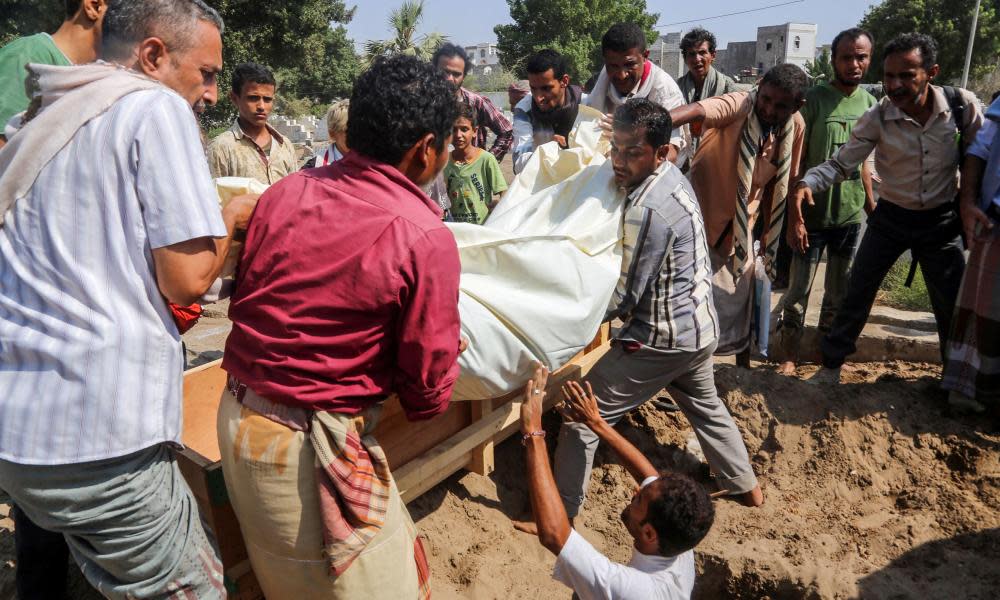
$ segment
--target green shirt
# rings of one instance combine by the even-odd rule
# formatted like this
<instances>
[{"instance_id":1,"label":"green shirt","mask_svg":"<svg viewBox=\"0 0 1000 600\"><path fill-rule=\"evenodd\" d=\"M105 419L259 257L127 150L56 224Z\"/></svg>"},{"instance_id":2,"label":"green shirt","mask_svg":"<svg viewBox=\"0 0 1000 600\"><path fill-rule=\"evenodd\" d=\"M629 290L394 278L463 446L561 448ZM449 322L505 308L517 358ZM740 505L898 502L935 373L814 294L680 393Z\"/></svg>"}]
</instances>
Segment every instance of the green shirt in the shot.
<instances>
[{"instance_id":1,"label":"green shirt","mask_svg":"<svg viewBox=\"0 0 1000 600\"><path fill-rule=\"evenodd\" d=\"M506 191L507 185L495 156L488 151L481 151L477 159L467 164L459 164L450 159L444 170L444 175L451 204L451 214L454 221L482 224L486 219L495 194Z\"/></svg>"},{"instance_id":2,"label":"green shirt","mask_svg":"<svg viewBox=\"0 0 1000 600\"><path fill-rule=\"evenodd\" d=\"M849 141L851 132L858 119L878 101L860 86L850 96L846 96L827 81L812 88L807 92L805 106L800 110L806 126L806 151L803 172L826 161L843 145ZM861 222L864 213L865 193L858 168L844 181L819 194L814 194L815 206L803 205L803 213L807 230L834 228Z\"/></svg>"},{"instance_id":3,"label":"green shirt","mask_svg":"<svg viewBox=\"0 0 1000 600\"><path fill-rule=\"evenodd\" d=\"M71 62L54 43L51 37L46 32L16 39L0 49L0 133L2 133L3 127L11 117L27 109L29 102L24 83L27 77L25 66L30 63L37 63L61 66L70 66Z\"/></svg>"}]
</instances>

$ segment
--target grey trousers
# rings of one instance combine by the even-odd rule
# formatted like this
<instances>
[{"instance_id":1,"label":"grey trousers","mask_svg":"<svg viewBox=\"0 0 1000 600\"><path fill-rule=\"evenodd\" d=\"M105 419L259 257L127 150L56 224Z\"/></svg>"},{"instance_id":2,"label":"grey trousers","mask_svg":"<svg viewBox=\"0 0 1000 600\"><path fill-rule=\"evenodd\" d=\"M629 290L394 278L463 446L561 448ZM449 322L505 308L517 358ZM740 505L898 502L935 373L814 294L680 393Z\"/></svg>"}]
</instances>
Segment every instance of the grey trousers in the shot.
<instances>
[{"instance_id":1,"label":"grey trousers","mask_svg":"<svg viewBox=\"0 0 1000 600\"><path fill-rule=\"evenodd\" d=\"M654 396L660 390L666 388L692 426L720 488L735 494L753 490L757 484L742 437L729 411L718 396L714 381L713 360L714 344L699 351L659 350L643 346L635 352L626 352L621 343L616 343L594 366L585 380L591 382L603 418L612 425ZM562 423L555 455L555 476L558 488L569 517L576 517L584 500L599 439L587 426L575 423Z\"/></svg>"},{"instance_id":2,"label":"grey trousers","mask_svg":"<svg viewBox=\"0 0 1000 600\"><path fill-rule=\"evenodd\" d=\"M138 598L216 599L225 597L222 568L214 542L203 527L197 505L168 448L163 443L123 457L77 464L50 466L23 465L0 460L0 485L31 520L46 530L63 534L71 552L90 584L106 597L115 599Z\"/></svg>"}]
</instances>

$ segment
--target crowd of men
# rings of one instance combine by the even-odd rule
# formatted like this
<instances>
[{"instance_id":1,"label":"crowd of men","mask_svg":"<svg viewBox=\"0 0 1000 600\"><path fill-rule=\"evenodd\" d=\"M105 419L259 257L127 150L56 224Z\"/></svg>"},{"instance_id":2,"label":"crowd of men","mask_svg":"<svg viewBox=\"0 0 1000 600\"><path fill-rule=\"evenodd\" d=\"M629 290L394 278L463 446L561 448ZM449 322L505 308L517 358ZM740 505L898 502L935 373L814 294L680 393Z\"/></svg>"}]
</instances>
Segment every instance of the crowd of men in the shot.
<instances>
[{"instance_id":1,"label":"crowd of men","mask_svg":"<svg viewBox=\"0 0 1000 600\"><path fill-rule=\"evenodd\" d=\"M713 67L717 40L703 28L691 30L680 43L689 72L677 82L649 60L643 28L629 22L612 26L600 41L604 65L585 90L571 81L566 57L544 48L525 60L529 89L511 88L512 124L487 98L461 87L471 65L462 48L446 43L428 63L405 55L376 61L327 115L331 144L302 170L293 144L268 124L278 84L268 68L251 62L235 67L228 96L238 114L231 127L206 144L195 116L217 100L224 23L203 0L67 0L65 21L56 33L23 37L0 50L0 116L5 124L0 164L0 486L15 502L18 595L25 599L63 597L68 552L94 587L107 597L221 598L227 595L217 546L172 455L180 440L184 313L212 290L235 237L243 240L223 364L228 377L216 422L226 485L255 574L267 598L425 598L431 593L427 556L373 433L384 400L394 394L410 420L430 419L447 410L463 349L458 313L459 254L445 219L482 223L506 184L496 165L509 152L519 173L543 144L567 148L582 105L598 110L610 145L609 161L623 200L621 273L605 317L622 321L611 346L582 381L566 383L553 472L540 417L549 373L540 365L526 385L520 414L533 519L517 523L557 556L554 576L582 598L689 598L695 579L693 551L715 519L710 494L758 507L765 501L738 426L715 390L713 356L730 353L749 366L754 277L771 277L784 226L794 256L779 325L783 373L795 375L812 282L826 250L826 287L819 324L823 367L811 381L837 383L889 268L907 250L924 274L938 327L948 398L955 409L980 413L1000 405L1000 102L984 110L971 92L932 84L938 73L935 41L922 34L904 34L884 44L884 99L877 101L861 87L876 41L860 28L838 33L832 44L833 79L815 84L795 65L777 65L745 92ZM715 493L685 475L659 471L612 426L665 388L692 426L715 477ZM635 548L628 566L607 559L574 530L599 441L612 448L640 487L621 517ZM246 177L271 187L261 196L246 193L220 207L213 177Z\"/></svg>"}]
</instances>

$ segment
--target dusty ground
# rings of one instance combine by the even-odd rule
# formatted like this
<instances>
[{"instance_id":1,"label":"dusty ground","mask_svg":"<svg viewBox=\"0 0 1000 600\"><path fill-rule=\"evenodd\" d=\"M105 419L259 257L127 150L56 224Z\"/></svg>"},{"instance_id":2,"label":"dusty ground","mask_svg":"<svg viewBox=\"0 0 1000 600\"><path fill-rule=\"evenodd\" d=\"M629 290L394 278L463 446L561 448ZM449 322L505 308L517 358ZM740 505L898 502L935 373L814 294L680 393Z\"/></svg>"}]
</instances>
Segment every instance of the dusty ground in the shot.
<instances>
[{"instance_id":1,"label":"dusty ground","mask_svg":"<svg viewBox=\"0 0 1000 600\"><path fill-rule=\"evenodd\" d=\"M751 371L725 365L717 366L717 385L744 433L768 500L762 509L750 509L719 500L715 527L697 551L699 577L695 598L776 599L868 598L873 599L997 598L1000 587L1000 434L994 421L948 415L936 386L937 367L923 363L858 364L840 387L817 387L775 374L763 365ZM409 505L429 548L436 599L569 598L569 591L549 578L554 559L531 537L513 530L509 519L523 516L527 504L521 448L513 439L497 447L497 471L489 477L459 473ZM599 451L589 498L577 523L583 535L613 558L626 561L631 550L618 516L634 485L610 453ZM645 407L622 424L620 429L662 468L689 470L708 484L707 467L693 462L685 450L690 431L682 416ZM0 505L0 599L13 598L13 540L5 506ZM73 569L71 598L95 598ZM555 416L547 415L546 426L553 435L559 425ZM805 367L799 375L810 374L815 367Z\"/></svg>"},{"instance_id":2,"label":"dusty ground","mask_svg":"<svg viewBox=\"0 0 1000 600\"><path fill-rule=\"evenodd\" d=\"M997 598L1000 588L1000 440L994 425L953 418L941 409L935 382L938 369L927 364L860 365L839 388L819 388L760 369L749 371L720 365L717 380L720 391L740 424L768 499L763 509L748 509L728 501L718 502L716 525L697 553L700 576L695 598L915 598ZM520 446L509 441L498 448L497 471L490 479L469 474L449 480L410 506L421 530L428 538L438 598L568 598L567 591L548 577L554 560L530 537L512 530L508 519L524 513L525 493ZM632 482L610 454L599 453L580 527L584 536L615 559L626 560L631 550L618 517L632 490ZM682 416L644 408L621 427L662 468L684 468L691 463L684 450L689 429ZM708 482L706 467L696 465L693 471Z\"/></svg>"}]
</instances>

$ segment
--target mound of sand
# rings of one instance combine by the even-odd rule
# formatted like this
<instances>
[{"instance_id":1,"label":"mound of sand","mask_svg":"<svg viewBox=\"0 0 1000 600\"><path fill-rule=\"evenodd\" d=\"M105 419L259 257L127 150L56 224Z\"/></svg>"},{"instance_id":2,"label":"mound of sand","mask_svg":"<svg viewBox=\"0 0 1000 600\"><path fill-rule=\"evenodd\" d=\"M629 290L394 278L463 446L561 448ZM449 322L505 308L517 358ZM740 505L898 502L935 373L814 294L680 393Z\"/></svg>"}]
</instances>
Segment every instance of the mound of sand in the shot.
<instances>
[{"instance_id":1,"label":"mound of sand","mask_svg":"<svg viewBox=\"0 0 1000 600\"><path fill-rule=\"evenodd\" d=\"M1000 589L1000 437L993 422L948 416L937 388L938 367L916 363L857 364L842 386L818 387L777 375L762 367L752 371L724 365L717 368L717 386L743 431L767 498L764 507L750 510L730 501L718 501L716 525L696 552L699 574L696 599L996 598ZM457 474L409 505L429 550L435 599L569 598L569 591L549 577L555 559L532 537L513 530L509 519L525 517L528 502L521 447L515 437L497 447L496 472L489 477ZM635 485L610 452L599 450L588 498L576 525L584 536L614 559L627 561L632 549L618 515L630 498ZM707 467L691 457L698 452L687 447L691 431L680 413L661 412L647 404L619 427L660 468L687 470L709 484ZM12 537L0 521L0 598L12 597ZM90 597L75 571L72 598ZM550 448L554 443L559 418L547 414Z\"/></svg>"},{"instance_id":2,"label":"mound of sand","mask_svg":"<svg viewBox=\"0 0 1000 600\"><path fill-rule=\"evenodd\" d=\"M937 366L897 363L857 365L841 386L818 387L759 368L753 371L722 365L717 370L717 386L741 427L768 500L761 509L749 509L728 501L718 501L716 525L696 553L700 575L695 598L996 598L1000 587L1000 435L974 418L952 418L942 409ZM511 530L508 517L521 517L527 507L521 448L515 441L498 447L497 472L488 479L470 474L450 480L410 506L429 545L437 598L568 598L567 590L549 578L554 559L530 536ZM632 494L634 483L610 452L599 451L588 498L577 525L585 537L616 560L627 560L631 547L618 515ZM619 428L661 468L691 470L708 484L707 467L693 462L686 448L690 430L682 415L645 406ZM553 417L546 425L552 434L559 425Z\"/></svg>"}]
</instances>

